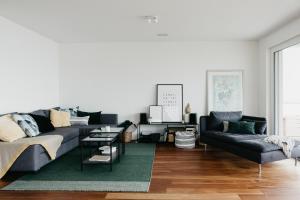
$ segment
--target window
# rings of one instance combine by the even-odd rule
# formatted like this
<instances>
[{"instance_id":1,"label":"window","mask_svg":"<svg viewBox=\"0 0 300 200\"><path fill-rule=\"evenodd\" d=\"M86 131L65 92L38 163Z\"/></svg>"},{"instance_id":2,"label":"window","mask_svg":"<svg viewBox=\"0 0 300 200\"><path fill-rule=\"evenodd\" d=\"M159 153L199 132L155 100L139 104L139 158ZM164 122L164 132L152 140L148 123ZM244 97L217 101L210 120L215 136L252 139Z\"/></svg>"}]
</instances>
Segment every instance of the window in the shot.
<instances>
[{"instance_id":1,"label":"window","mask_svg":"<svg viewBox=\"0 0 300 200\"><path fill-rule=\"evenodd\" d=\"M275 116L274 121L274 133L280 135L296 137L300 137L300 43L280 50L275 52L274 53L274 112Z\"/></svg>"}]
</instances>

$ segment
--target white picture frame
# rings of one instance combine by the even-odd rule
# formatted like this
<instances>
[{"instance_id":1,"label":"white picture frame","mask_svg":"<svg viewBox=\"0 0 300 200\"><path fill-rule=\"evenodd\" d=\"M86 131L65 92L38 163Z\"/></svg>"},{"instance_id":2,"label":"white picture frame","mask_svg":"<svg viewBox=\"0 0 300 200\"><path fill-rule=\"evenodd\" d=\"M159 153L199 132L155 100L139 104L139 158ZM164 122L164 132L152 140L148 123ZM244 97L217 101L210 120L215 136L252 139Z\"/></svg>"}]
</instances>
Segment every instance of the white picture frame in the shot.
<instances>
[{"instance_id":1,"label":"white picture frame","mask_svg":"<svg viewBox=\"0 0 300 200\"><path fill-rule=\"evenodd\" d=\"M243 111L243 70L229 70L225 71L207 71L207 90L208 114L212 111L219 111L223 112L230 111Z\"/></svg>"},{"instance_id":2,"label":"white picture frame","mask_svg":"<svg viewBox=\"0 0 300 200\"><path fill-rule=\"evenodd\" d=\"M157 105L161 105L163 108L163 122L174 123L182 122L183 114L183 85L181 84L157 84Z\"/></svg>"},{"instance_id":3,"label":"white picture frame","mask_svg":"<svg viewBox=\"0 0 300 200\"><path fill-rule=\"evenodd\" d=\"M151 121L151 123L162 123L163 118L162 115L163 111L161 110L163 110L162 106L151 105L150 107L149 105L149 114Z\"/></svg>"}]
</instances>

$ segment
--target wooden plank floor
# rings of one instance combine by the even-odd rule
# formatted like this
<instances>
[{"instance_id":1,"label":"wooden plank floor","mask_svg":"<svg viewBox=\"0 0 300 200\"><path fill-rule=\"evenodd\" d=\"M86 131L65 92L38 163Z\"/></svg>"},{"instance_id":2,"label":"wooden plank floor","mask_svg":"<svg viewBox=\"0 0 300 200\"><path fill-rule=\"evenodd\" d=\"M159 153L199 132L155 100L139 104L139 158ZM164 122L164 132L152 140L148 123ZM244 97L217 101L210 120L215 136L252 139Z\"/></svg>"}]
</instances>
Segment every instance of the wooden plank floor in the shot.
<instances>
[{"instance_id":1,"label":"wooden plank floor","mask_svg":"<svg viewBox=\"0 0 300 200\"><path fill-rule=\"evenodd\" d=\"M0 191L0 199L3 200L7 199L16 200L20 199L43 200L53 199L58 200L66 199L79 200L87 199L94 200L109 199L113 200L128 199L146 199L148 200L153 199L190 200L198 199L211 200L263 200L267 199L278 200L296 200L300 199L300 166L295 168L293 160L281 161L269 164L263 165L263 172L261 176L258 175L258 166L254 163L228 153L215 149L210 149L205 153L201 147L191 150L182 150L166 145L159 145L156 151L152 180L149 193L112 193L90 192L32 192L26 191L22 192L4 191ZM19 176L15 174L9 174L4 180L0 181L0 187L2 187Z\"/></svg>"}]
</instances>

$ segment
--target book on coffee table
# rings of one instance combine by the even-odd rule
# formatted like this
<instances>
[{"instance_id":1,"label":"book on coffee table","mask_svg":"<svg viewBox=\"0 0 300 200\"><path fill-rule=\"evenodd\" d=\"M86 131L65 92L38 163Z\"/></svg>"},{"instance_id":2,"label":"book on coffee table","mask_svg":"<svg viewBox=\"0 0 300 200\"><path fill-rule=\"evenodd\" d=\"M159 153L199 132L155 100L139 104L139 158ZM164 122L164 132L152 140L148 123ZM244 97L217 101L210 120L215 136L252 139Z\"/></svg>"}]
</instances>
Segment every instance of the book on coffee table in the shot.
<instances>
[{"instance_id":1,"label":"book on coffee table","mask_svg":"<svg viewBox=\"0 0 300 200\"><path fill-rule=\"evenodd\" d=\"M114 138L118 136L118 134L114 133L93 133L88 137L93 138Z\"/></svg>"},{"instance_id":2,"label":"book on coffee table","mask_svg":"<svg viewBox=\"0 0 300 200\"><path fill-rule=\"evenodd\" d=\"M110 156L99 155L96 155L92 156L90 159L89 157L89 161L96 161L101 162L99 161L103 162L107 162L110 161Z\"/></svg>"}]
</instances>

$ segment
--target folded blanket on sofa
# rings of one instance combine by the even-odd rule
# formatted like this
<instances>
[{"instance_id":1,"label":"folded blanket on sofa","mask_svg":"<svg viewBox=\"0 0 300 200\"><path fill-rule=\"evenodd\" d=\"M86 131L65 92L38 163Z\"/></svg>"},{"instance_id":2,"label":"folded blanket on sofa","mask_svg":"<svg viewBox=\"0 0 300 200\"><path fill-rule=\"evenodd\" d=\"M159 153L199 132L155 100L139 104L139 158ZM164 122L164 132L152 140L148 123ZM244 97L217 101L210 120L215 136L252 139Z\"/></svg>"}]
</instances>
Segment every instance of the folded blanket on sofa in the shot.
<instances>
[{"instance_id":1,"label":"folded blanket on sofa","mask_svg":"<svg viewBox=\"0 0 300 200\"><path fill-rule=\"evenodd\" d=\"M284 136L280 136L274 135L273 136L269 136L264 139L265 142L271 143L277 145L282 148L283 151L285 155L289 158L291 158L292 151L295 145L295 140L289 137Z\"/></svg>"},{"instance_id":2,"label":"folded blanket on sofa","mask_svg":"<svg viewBox=\"0 0 300 200\"><path fill-rule=\"evenodd\" d=\"M59 147L60 147L63 140L63 137L59 135L50 135L46 136L42 136L32 137L22 138L17 140L13 142L0 142L0 178L2 178L9 169L21 154L31 145L33 145L38 144L43 146L51 159L54 160L56 157L56 153Z\"/></svg>"}]
</instances>

